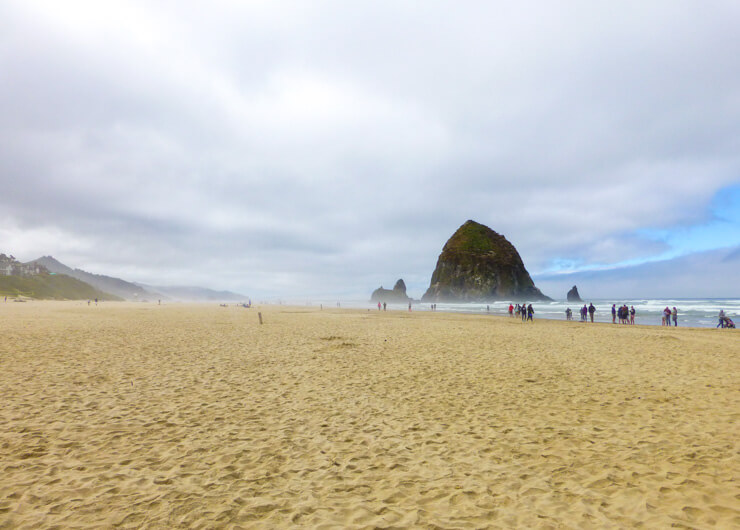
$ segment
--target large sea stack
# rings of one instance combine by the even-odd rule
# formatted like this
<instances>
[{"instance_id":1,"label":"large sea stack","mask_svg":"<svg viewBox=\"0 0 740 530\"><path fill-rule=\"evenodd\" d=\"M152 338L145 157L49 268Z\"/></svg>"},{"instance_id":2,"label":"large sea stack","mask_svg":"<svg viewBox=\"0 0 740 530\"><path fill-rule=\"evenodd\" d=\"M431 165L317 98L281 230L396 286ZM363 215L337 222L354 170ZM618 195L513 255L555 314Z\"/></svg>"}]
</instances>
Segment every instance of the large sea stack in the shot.
<instances>
[{"instance_id":1,"label":"large sea stack","mask_svg":"<svg viewBox=\"0 0 740 530\"><path fill-rule=\"evenodd\" d=\"M488 227L468 219L451 237L444 246L431 279L430 286L421 301L436 302L484 302L500 300L518 300L531 301L552 300L536 288L516 249L506 238Z\"/></svg>"}]
</instances>

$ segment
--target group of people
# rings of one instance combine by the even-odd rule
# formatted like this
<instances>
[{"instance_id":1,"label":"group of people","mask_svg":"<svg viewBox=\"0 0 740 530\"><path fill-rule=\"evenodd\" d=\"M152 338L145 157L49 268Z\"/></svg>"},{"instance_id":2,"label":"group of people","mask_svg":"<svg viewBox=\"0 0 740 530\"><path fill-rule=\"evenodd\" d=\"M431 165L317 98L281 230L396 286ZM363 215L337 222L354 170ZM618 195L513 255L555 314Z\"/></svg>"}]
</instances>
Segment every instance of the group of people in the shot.
<instances>
[{"instance_id":1,"label":"group of people","mask_svg":"<svg viewBox=\"0 0 740 530\"><path fill-rule=\"evenodd\" d=\"M617 308L615 303L613 304L611 310L613 323L617 323L618 318L620 324L634 324L636 311L633 305L628 308L626 304ZM596 307L591 303L587 305L585 304L580 310L580 319L583 323L589 321L593 323L596 310ZM565 310L566 320L573 320L573 313L569 307Z\"/></svg>"},{"instance_id":2,"label":"group of people","mask_svg":"<svg viewBox=\"0 0 740 530\"><path fill-rule=\"evenodd\" d=\"M671 319L673 322L673 326L677 327L678 316L678 312L675 306L672 309L669 307L667 305L663 311L662 324L660 325L667 326L671 326Z\"/></svg>"},{"instance_id":3,"label":"group of people","mask_svg":"<svg viewBox=\"0 0 740 530\"><path fill-rule=\"evenodd\" d=\"M513 317L516 315L517 317L521 316L522 321L533 321L534 309L532 304L527 305L526 303L521 305L517 303L516 306L510 303L508 311L510 316Z\"/></svg>"},{"instance_id":4,"label":"group of people","mask_svg":"<svg viewBox=\"0 0 740 530\"><path fill-rule=\"evenodd\" d=\"M635 324L635 317L636 311L634 306L629 307L625 304L616 309L616 304L613 304L611 310L613 323L616 323L618 318L620 324Z\"/></svg>"},{"instance_id":5,"label":"group of people","mask_svg":"<svg viewBox=\"0 0 740 530\"><path fill-rule=\"evenodd\" d=\"M581 321L585 322L588 321L590 315L590 320L593 324L594 320L594 316L596 309L594 305L591 302L588 306L584 304L584 306L580 309Z\"/></svg>"},{"instance_id":6,"label":"group of people","mask_svg":"<svg viewBox=\"0 0 740 530\"><path fill-rule=\"evenodd\" d=\"M594 315L596 308L592 303L588 306L584 305L580 310L580 318L582 322L587 322L590 314L590 321L594 323ZM572 314L573 314L572 310L568 307L565 311L566 316L566 320L573 320Z\"/></svg>"}]
</instances>

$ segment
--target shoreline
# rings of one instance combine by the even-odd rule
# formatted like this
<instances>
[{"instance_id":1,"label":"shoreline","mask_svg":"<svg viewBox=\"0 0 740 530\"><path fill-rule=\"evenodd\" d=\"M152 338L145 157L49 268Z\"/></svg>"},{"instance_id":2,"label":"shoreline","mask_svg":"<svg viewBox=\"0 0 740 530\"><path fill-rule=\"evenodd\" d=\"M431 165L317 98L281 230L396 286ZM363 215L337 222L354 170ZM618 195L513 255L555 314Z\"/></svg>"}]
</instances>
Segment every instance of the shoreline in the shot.
<instances>
[{"instance_id":1,"label":"shoreline","mask_svg":"<svg viewBox=\"0 0 740 530\"><path fill-rule=\"evenodd\" d=\"M441 308L433 311L429 309L429 303L417 303L412 306L412 312L489 316L495 316L522 320L518 316L510 317L503 304L508 306L508 302L491 302L492 310L486 311L483 303L457 304L442 304ZM241 307L243 302L196 301L169 301L158 303L154 301L101 301L100 305L115 304L139 306L190 306L203 307L214 306ZM679 328L696 329L728 329L716 327L719 318L704 314L700 316L702 323L696 323L698 317L694 314L679 313ZM542 320L557 322L587 323L591 324L590 320L581 321L575 310L571 322L554 312L548 312L542 316L542 306L548 304L543 302L535 306L534 321ZM673 303L711 300L727 302L733 309L726 311L727 316L733 319L737 325L740 320L740 299L728 298L724 299L670 299ZM377 311L377 306L372 302L344 301L340 308L330 303L324 303L323 311L327 311L332 309ZM316 309L323 304L319 302L265 302L253 303L252 307L243 309L253 310L259 307L296 307ZM8 299L6 303L59 303L95 306L94 302L88 304L87 300L53 300L19 297L18 300ZM664 328L677 326L664 326L660 324L660 314L645 315L638 313L634 326L640 326ZM604 307L596 313L594 324L612 324L610 313L605 315ZM407 312L407 304L388 304L388 312ZM556 300L551 303L568 306L567 302ZM618 322L613 325L632 326L631 324L620 324ZM594 300L599 304L603 306L603 300ZM646 319L655 319L647 322Z\"/></svg>"}]
</instances>

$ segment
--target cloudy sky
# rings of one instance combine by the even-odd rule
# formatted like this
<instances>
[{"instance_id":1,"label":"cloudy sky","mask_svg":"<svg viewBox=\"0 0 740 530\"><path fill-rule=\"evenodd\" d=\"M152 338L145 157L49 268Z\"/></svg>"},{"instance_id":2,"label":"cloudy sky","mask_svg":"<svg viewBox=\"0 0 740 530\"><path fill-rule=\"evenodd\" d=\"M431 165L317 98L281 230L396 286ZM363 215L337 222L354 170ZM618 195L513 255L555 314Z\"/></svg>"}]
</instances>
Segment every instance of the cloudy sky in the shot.
<instances>
[{"instance_id":1,"label":"cloudy sky","mask_svg":"<svg viewBox=\"0 0 740 530\"><path fill-rule=\"evenodd\" d=\"M415 297L424 293L444 242L468 218L486 224L512 241L545 294L559 298L579 274L620 270L600 295L618 295L624 286L651 296L656 281L644 272L652 264L682 272L673 296L718 296L716 277L723 274L728 296L740 296L740 36L740 1L549 2L325 1L98 2L13 0L0 3L0 248L24 261L50 254L69 266L151 284L186 284L233 290L255 297L365 297L378 286L390 287L402 277ZM708 262L729 264L715 275L701 274Z\"/></svg>"}]
</instances>

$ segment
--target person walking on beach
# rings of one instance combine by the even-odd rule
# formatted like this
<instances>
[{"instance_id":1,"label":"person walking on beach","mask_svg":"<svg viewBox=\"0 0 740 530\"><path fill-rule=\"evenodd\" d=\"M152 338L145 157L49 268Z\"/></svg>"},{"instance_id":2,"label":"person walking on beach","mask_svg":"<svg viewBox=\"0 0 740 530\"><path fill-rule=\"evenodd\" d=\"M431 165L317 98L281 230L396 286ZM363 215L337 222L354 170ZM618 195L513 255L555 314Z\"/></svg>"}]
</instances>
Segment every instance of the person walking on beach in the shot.
<instances>
[{"instance_id":1,"label":"person walking on beach","mask_svg":"<svg viewBox=\"0 0 740 530\"><path fill-rule=\"evenodd\" d=\"M381 309L381 302L378 302L377 307L378 307L378 311L382 310Z\"/></svg>"},{"instance_id":2,"label":"person walking on beach","mask_svg":"<svg viewBox=\"0 0 740 530\"><path fill-rule=\"evenodd\" d=\"M529 304L527 308L527 320L529 321L533 321L533 317L534 311L532 304Z\"/></svg>"},{"instance_id":3,"label":"person walking on beach","mask_svg":"<svg viewBox=\"0 0 740 530\"><path fill-rule=\"evenodd\" d=\"M591 302L588 309L589 316L590 314L590 320L592 324L594 321L594 314L596 309L594 305Z\"/></svg>"},{"instance_id":4,"label":"person walking on beach","mask_svg":"<svg viewBox=\"0 0 740 530\"><path fill-rule=\"evenodd\" d=\"M674 323L674 327L677 327L677 323L678 313L677 308L674 306L671 313L673 322Z\"/></svg>"},{"instance_id":5,"label":"person walking on beach","mask_svg":"<svg viewBox=\"0 0 740 530\"><path fill-rule=\"evenodd\" d=\"M723 310L721 309L719 313L719 322L717 326L715 327L720 328L718 327L724 328L725 326L725 315Z\"/></svg>"},{"instance_id":6,"label":"person walking on beach","mask_svg":"<svg viewBox=\"0 0 740 530\"><path fill-rule=\"evenodd\" d=\"M527 319L527 309L526 304L523 304L521 307L521 311L522 321L526 321Z\"/></svg>"},{"instance_id":7,"label":"person walking on beach","mask_svg":"<svg viewBox=\"0 0 740 530\"><path fill-rule=\"evenodd\" d=\"M613 304L611 309L612 317L613 324L616 323L616 315L617 313L615 304Z\"/></svg>"},{"instance_id":8,"label":"person walking on beach","mask_svg":"<svg viewBox=\"0 0 740 530\"><path fill-rule=\"evenodd\" d=\"M670 326L671 311L669 307L667 305L663 311L663 314L662 325L666 326Z\"/></svg>"},{"instance_id":9,"label":"person walking on beach","mask_svg":"<svg viewBox=\"0 0 740 530\"><path fill-rule=\"evenodd\" d=\"M631 305L629 314L630 316L630 324L633 325L635 324L635 316L636 312L633 305L632 307Z\"/></svg>"},{"instance_id":10,"label":"person walking on beach","mask_svg":"<svg viewBox=\"0 0 740 530\"><path fill-rule=\"evenodd\" d=\"M510 317L512 317L514 316L513 311L514 311L514 307L513 304L510 303L509 308L509 313Z\"/></svg>"},{"instance_id":11,"label":"person walking on beach","mask_svg":"<svg viewBox=\"0 0 740 530\"><path fill-rule=\"evenodd\" d=\"M568 307L565 312L566 316L566 320L570 321L571 319L572 321L572 312L570 308Z\"/></svg>"}]
</instances>

